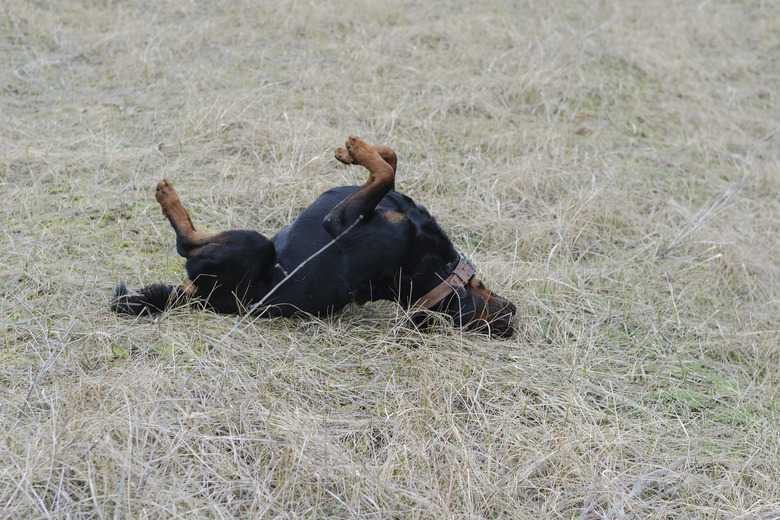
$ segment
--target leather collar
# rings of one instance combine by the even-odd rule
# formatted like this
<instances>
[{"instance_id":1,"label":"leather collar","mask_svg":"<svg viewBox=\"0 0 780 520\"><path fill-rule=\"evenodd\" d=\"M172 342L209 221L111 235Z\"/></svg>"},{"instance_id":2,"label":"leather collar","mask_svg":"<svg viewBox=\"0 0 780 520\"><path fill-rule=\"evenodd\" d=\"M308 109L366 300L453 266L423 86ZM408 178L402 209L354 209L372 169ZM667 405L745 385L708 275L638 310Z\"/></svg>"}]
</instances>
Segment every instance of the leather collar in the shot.
<instances>
[{"instance_id":1,"label":"leather collar","mask_svg":"<svg viewBox=\"0 0 780 520\"><path fill-rule=\"evenodd\" d=\"M450 275L432 290L414 302L411 306L412 310L430 309L459 288L464 287L474 275L476 270L470 260L461 253L459 253L460 260Z\"/></svg>"}]
</instances>

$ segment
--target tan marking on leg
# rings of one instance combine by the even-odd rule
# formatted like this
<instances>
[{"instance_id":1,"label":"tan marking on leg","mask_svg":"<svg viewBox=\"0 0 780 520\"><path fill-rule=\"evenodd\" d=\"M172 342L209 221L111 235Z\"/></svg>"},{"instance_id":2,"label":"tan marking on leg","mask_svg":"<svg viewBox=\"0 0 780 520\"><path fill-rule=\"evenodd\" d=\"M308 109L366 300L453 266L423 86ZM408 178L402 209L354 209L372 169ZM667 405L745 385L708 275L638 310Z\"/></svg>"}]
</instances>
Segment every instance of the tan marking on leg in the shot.
<instances>
[{"instance_id":1,"label":"tan marking on leg","mask_svg":"<svg viewBox=\"0 0 780 520\"><path fill-rule=\"evenodd\" d=\"M189 296L194 295L197 290L197 288L191 280L187 279L182 284L179 288L181 292Z\"/></svg>"},{"instance_id":2,"label":"tan marking on leg","mask_svg":"<svg viewBox=\"0 0 780 520\"><path fill-rule=\"evenodd\" d=\"M382 159L390 165L394 173L396 172L397 160L397 156L395 152L390 148L386 146L382 145L376 145L372 147L379 154Z\"/></svg>"},{"instance_id":3,"label":"tan marking on leg","mask_svg":"<svg viewBox=\"0 0 780 520\"><path fill-rule=\"evenodd\" d=\"M173 187L168 181L164 179L157 184L155 197L161 207L163 213L171 222L178 232L188 235L188 231L196 231L188 212L183 206L176 192Z\"/></svg>"},{"instance_id":4,"label":"tan marking on leg","mask_svg":"<svg viewBox=\"0 0 780 520\"><path fill-rule=\"evenodd\" d=\"M202 245L210 240L215 234L197 233L189 214L182 204L178 195L169 181L164 179L157 184L155 197L161 207L163 214L167 217L175 231L187 239L188 243L192 246Z\"/></svg>"},{"instance_id":5,"label":"tan marking on leg","mask_svg":"<svg viewBox=\"0 0 780 520\"><path fill-rule=\"evenodd\" d=\"M363 185L367 187L374 183L389 184L390 188L394 187L394 183L395 173L389 163L387 163L375 149L360 138L354 136L350 136L345 143L349 156L359 164L369 170L369 180Z\"/></svg>"},{"instance_id":6,"label":"tan marking on leg","mask_svg":"<svg viewBox=\"0 0 780 520\"><path fill-rule=\"evenodd\" d=\"M372 147L383 160L390 165L394 173L396 172L397 160L397 156L391 148L383 145L376 145ZM353 156L350 155L347 146L342 147L338 147L335 151L335 158L341 162L348 165L361 165Z\"/></svg>"},{"instance_id":7,"label":"tan marking on leg","mask_svg":"<svg viewBox=\"0 0 780 520\"><path fill-rule=\"evenodd\" d=\"M341 162L345 164L350 165L355 164L352 158L347 151L346 147L338 147L335 151L335 158Z\"/></svg>"}]
</instances>

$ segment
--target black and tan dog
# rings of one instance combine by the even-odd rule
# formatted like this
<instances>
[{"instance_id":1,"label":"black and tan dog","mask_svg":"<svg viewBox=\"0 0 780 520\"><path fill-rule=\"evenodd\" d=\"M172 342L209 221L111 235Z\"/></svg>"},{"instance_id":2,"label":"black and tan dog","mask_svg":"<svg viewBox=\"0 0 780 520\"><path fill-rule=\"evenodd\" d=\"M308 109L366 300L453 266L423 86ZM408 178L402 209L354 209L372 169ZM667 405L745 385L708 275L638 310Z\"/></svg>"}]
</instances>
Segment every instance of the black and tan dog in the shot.
<instances>
[{"instance_id":1,"label":"black and tan dog","mask_svg":"<svg viewBox=\"0 0 780 520\"><path fill-rule=\"evenodd\" d=\"M164 179L156 187L156 198L175 231L177 251L185 259L189 280L179 287L157 284L141 289L139 294L129 295L123 282L116 289L112 303L114 311L138 315L158 312L192 298L198 299L217 312L234 313L250 310L274 316L288 316L299 314L326 315L352 302L359 303L383 299L395 301L410 310L415 321L424 320L425 309L450 315L458 326L487 329L496 336L510 336L514 333L516 310L514 305L487 289L477 277L470 261L456 251L448 237L425 208L394 190L396 155L389 147L368 145L361 139L350 136L345 146L336 150L336 158L345 164L359 164L369 170L368 181L360 187L349 186L334 188L324 193L299 215L297 219L270 239L253 230L230 230L212 234L198 233L171 184Z\"/></svg>"}]
</instances>

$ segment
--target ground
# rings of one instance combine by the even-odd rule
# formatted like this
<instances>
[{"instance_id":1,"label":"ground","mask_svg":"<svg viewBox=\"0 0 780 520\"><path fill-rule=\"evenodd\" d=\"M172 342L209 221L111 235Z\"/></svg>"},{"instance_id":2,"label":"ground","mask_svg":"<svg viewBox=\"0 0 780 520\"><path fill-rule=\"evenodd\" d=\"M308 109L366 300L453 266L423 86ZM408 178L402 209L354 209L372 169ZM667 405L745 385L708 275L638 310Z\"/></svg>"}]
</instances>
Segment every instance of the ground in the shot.
<instances>
[{"instance_id":1,"label":"ground","mask_svg":"<svg viewBox=\"0 0 780 520\"><path fill-rule=\"evenodd\" d=\"M0 503L6 517L403 518L775 518L780 516L780 146L780 3L760 0L528 2L507 1L255 2L45 1L6 0L0 7L0 324L2 328L0 412ZM178 283L186 277L170 229L153 197L161 178L172 180L201 232L246 226L272 235L328 187L364 182L364 171L337 164L331 153L350 134L393 147L400 155L396 187L425 205L494 290L519 306L519 332L512 340L495 340L442 325L426 333L411 330L400 308L388 302L347 309L332 318L246 321L185 307L151 319L116 316L107 309L111 291L120 279L135 287L158 281Z\"/></svg>"}]
</instances>

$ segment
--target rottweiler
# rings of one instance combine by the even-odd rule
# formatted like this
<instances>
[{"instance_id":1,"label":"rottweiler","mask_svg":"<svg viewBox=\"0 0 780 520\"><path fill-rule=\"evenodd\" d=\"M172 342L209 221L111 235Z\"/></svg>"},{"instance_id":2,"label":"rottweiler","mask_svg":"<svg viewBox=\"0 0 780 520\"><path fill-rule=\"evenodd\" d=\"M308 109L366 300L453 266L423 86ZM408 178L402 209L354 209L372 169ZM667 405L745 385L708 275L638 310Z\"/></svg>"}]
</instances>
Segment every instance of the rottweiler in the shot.
<instances>
[{"instance_id":1,"label":"rottweiler","mask_svg":"<svg viewBox=\"0 0 780 520\"><path fill-rule=\"evenodd\" d=\"M175 231L177 253L186 259L187 281L181 285L152 284L131 295L123 282L116 287L110 306L116 312L138 315L157 313L194 299L219 313L251 313L266 316L327 315L352 302L359 304L377 300L393 300L408 310L413 322L425 326L432 312L449 315L456 326L487 331L494 336L509 337L515 333L516 306L490 291L476 275L474 265L457 250L431 214L409 197L394 190L397 156L388 146L373 146L351 135L343 146L336 149L335 157L343 163L364 166L370 175L364 185L337 187L324 192L290 224L270 239L254 230L238 229L206 234L197 232L188 213L170 182L163 180L156 186L156 200Z\"/></svg>"}]
</instances>

